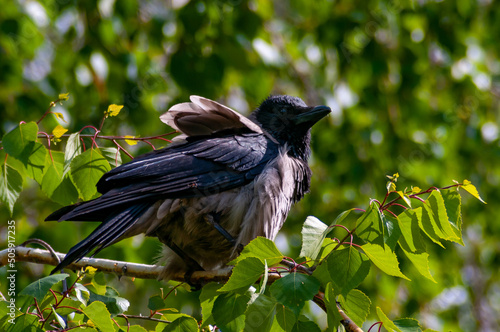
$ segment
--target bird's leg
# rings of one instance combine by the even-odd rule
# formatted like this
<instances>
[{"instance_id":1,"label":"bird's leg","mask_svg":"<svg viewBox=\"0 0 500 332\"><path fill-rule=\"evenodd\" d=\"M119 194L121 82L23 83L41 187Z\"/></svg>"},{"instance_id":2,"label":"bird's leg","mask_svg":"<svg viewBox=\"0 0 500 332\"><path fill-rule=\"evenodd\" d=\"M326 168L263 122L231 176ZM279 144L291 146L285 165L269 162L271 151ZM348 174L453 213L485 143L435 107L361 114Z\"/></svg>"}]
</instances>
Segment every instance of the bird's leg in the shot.
<instances>
[{"instance_id":1,"label":"bird's leg","mask_svg":"<svg viewBox=\"0 0 500 332\"><path fill-rule=\"evenodd\" d=\"M230 242L233 247L236 246L236 239L227 231L219 224L221 213L212 212L206 215L205 216L205 220L217 230L226 240ZM243 249L243 247L240 243L237 247L238 254L239 252L240 254Z\"/></svg>"},{"instance_id":2,"label":"bird's leg","mask_svg":"<svg viewBox=\"0 0 500 332\"><path fill-rule=\"evenodd\" d=\"M197 284L193 284L191 281L191 277L194 271L204 271L203 267L200 266L199 263L192 258L187 254L178 246L173 242L170 236L162 234L162 236L158 236L159 240L166 245L172 250L183 260L186 265L188 269L184 276L185 281L193 288L193 291L198 290L202 287Z\"/></svg>"}]
</instances>

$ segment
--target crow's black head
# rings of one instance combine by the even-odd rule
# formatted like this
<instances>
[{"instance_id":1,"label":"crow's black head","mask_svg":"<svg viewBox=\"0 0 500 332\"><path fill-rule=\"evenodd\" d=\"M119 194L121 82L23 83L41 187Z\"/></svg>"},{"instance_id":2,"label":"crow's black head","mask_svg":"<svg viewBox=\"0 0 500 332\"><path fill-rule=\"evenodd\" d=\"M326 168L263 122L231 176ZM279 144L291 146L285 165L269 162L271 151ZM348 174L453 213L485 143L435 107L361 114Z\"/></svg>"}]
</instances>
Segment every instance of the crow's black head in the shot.
<instances>
[{"instance_id":1,"label":"crow's black head","mask_svg":"<svg viewBox=\"0 0 500 332\"><path fill-rule=\"evenodd\" d=\"M331 108L324 106L308 107L301 98L285 95L271 96L264 101L252 114L250 118L257 123L282 145L287 144L290 148L289 153L295 157L299 157L306 160L309 155L310 128L319 120L331 112Z\"/></svg>"}]
</instances>

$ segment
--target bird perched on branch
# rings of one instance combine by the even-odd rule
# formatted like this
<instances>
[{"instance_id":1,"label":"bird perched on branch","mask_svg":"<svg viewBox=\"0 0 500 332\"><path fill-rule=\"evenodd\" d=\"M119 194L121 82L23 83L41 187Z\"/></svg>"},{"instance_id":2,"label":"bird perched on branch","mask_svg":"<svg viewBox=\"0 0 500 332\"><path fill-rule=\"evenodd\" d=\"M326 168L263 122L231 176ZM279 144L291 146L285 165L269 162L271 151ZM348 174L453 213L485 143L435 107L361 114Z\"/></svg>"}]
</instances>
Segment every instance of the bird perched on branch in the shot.
<instances>
[{"instance_id":1,"label":"bird perched on branch","mask_svg":"<svg viewBox=\"0 0 500 332\"><path fill-rule=\"evenodd\" d=\"M162 255L165 266L161 278L170 279L175 273L217 269L238 255L238 248L260 235L273 240L282 226L293 203L298 201L309 191L311 172L307 162L310 154L310 128L331 111L327 106L308 107L299 97L284 96L269 96L248 118L243 116L229 108L214 101L198 96L191 96L191 103L177 104L160 117L162 121L182 133L170 146L143 155L106 173L97 184L97 189L103 195L95 199L65 207L48 216L46 220L97 221L102 222L88 237L70 249L65 258L53 271L59 270L93 251L97 252L122 239L143 233L157 238L166 246Z\"/></svg>"}]
</instances>

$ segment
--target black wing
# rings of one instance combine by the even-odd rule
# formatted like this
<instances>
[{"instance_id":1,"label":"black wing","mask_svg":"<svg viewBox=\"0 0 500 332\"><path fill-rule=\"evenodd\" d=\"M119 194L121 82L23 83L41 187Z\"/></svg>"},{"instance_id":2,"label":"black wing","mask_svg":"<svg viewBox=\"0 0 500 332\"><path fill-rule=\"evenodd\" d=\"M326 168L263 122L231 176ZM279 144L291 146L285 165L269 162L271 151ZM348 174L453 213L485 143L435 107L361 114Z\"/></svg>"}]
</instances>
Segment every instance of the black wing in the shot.
<instances>
[{"instance_id":1,"label":"black wing","mask_svg":"<svg viewBox=\"0 0 500 332\"><path fill-rule=\"evenodd\" d=\"M266 164L279 153L277 145L266 138L263 134L255 133L208 138L202 138L180 145L154 151L116 168L105 174L97 184L97 188L103 195L94 200L63 208L50 215L46 220L75 220L80 221L107 220L125 207L146 202L153 203L160 199L197 197L213 194L242 186L248 183L261 173Z\"/></svg>"}]
</instances>

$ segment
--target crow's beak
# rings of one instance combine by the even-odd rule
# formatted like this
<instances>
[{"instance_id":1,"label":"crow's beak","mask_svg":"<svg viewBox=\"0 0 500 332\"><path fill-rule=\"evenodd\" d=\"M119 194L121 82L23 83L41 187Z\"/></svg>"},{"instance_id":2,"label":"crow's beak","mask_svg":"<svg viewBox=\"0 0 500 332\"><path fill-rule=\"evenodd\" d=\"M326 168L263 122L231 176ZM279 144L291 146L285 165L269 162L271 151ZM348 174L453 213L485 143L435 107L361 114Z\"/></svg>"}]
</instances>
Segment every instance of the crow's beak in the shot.
<instances>
[{"instance_id":1,"label":"crow's beak","mask_svg":"<svg viewBox=\"0 0 500 332\"><path fill-rule=\"evenodd\" d=\"M312 108L307 111L300 114L294 117L292 121L295 125L308 127L308 128L312 127L315 123L330 113L331 111L330 107L321 105L322 106L317 106Z\"/></svg>"}]
</instances>

